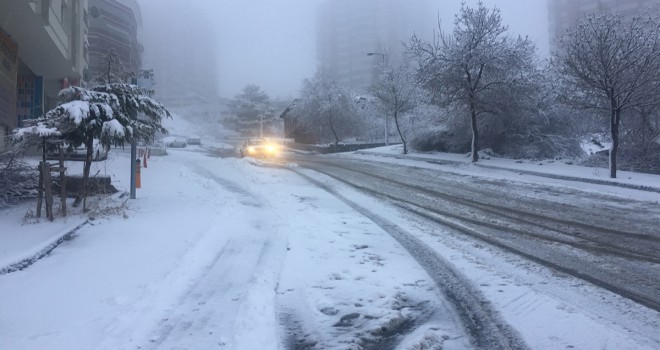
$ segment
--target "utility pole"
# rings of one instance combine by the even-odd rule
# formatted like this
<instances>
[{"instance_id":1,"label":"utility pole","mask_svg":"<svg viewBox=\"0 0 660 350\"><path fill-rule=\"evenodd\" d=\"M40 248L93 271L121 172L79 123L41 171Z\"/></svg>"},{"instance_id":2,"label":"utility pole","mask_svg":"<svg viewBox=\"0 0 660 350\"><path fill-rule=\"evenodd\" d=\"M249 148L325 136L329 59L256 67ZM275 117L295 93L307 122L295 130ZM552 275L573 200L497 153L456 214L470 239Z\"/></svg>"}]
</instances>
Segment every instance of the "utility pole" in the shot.
<instances>
[{"instance_id":1,"label":"utility pole","mask_svg":"<svg viewBox=\"0 0 660 350\"><path fill-rule=\"evenodd\" d=\"M135 135L133 135L133 139L131 142L131 165L130 188L130 199L136 199L136 178L137 168L136 164L137 154L137 143L135 139Z\"/></svg>"}]
</instances>

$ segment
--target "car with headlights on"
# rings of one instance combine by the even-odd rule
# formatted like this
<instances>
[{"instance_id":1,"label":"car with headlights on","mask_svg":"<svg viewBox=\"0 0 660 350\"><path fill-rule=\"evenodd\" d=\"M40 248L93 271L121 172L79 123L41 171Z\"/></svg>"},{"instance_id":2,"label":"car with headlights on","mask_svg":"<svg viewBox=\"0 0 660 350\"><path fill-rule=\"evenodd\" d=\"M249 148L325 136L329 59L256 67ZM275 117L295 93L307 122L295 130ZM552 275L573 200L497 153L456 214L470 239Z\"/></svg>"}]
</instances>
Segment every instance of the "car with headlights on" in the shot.
<instances>
[{"instance_id":1,"label":"car with headlights on","mask_svg":"<svg viewBox=\"0 0 660 350\"><path fill-rule=\"evenodd\" d=\"M280 151L280 148L278 144L264 139L250 139L245 141L240 149L240 153L241 157L252 157L256 158L263 157L274 157L278 155Z\"/></svg>"}]
</instances>

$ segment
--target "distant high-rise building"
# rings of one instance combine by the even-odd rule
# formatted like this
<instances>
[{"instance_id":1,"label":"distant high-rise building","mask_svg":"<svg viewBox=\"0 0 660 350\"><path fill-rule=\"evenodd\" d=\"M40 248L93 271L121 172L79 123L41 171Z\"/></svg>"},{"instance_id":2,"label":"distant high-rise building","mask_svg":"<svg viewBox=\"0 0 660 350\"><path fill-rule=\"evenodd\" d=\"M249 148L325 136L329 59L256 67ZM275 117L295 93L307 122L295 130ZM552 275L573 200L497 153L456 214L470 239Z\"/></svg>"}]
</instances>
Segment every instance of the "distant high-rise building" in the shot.
<instances>
[{"instance_id":1,"label":"distant high-rise building","mask_svg":"<svg viewBox=\"0 0 660 350\"><path fill-rule=\"evenodd\" d=\"M319 69L330 75L339 82L347 86L358 89L366 88L371 85L376 74L375 69L386 54L395 61L404 50L403 43L408 42L413 34L432 32L435 15L431 12L428 0L329 0L319 6L318 15L317 45L318 49Z\"/></svg>"},{"instance_id":2,"label":"distant high-rise building","mask_svg":"<svg viewBox=\"0 0 660 350\"><path fill-rule=\"evenodd\" d=\"M580 18L585 14L605 11L620 14L627 17L643 14L648 10L657 11L660 7L660 0L548 0L550 46L551 50L555 50L557 45L557 39L576 24L576 20Z\"/></svg>"},{"instance_id":3,"label":"distant high-rise building","mask_svg":"<svg viewBox=\"0 0 660 350\"><path fill-rule=\"evenodd\" d=\"M170 2L167 7L156 1L145 0L140 2L144 9L144 39L145 51L144 60L145 68L153 70L155 97L170 107L181 107L212 102L217 103L219 96L219 82L217 46L217 38L207 13L194 2Z\"/></svg>"},{"instance_id":4,"label":"distant high-rise building","mask_svg":"<svg viewBox=\"0 0 660 350\"><path fill-rule=\"evenodd\" d=\"M101 75L101 63L108 53L110 49L114 49L126 70L137 75L141 66L142 46L138 39L138 30L142 24L140 8L135 0L89 0L89 24L88 39L89 69L85 75L85 79L91 82Z\"/></svg>"}]
</instances>

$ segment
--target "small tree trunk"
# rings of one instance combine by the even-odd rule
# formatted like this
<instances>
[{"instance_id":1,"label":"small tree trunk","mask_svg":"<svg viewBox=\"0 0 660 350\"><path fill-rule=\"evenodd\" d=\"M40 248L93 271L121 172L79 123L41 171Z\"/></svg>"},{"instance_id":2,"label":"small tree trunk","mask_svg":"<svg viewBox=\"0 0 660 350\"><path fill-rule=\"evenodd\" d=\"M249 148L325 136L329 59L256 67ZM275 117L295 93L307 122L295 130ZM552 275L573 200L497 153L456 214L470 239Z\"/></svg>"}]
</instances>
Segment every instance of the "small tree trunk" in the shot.
<instances>
[{"instance_id":1,"label":"small tree trunk","mask_svg":"<svg viewBox=\"0 0 660 350\"><path fill-rule=\"evenodd\" d=\"M333 119L332 112L329 112L329 125L335 139L335 146L338 146L339 142L339 138L337 133L335 129Z\"/></svg>"},{"instance_id":2,"label":"small tree trunk","mask_svg":"<svg viewBox=\"0 0 660 350\"><path fill-rule=\"evenodd\" d=\"M79 191L73 204L73 207L78 207L82 201L83 204L83 212L86 211L86 202L88 182L91 166L93 155L93 149L89 147L89 142L85 142L86 150L86 155L83 168L83 174L81 183ZM91 143L93 144L93 138Z\"/></svg>"},{"instance_id":3,"label":"small tree trunk","mask_svg":"<svg viewBox=\"0 0 660 350\"><path fill-rule=\"evenodd\" d=\"M44 168L43 164L46 163L42 161L39 166L38 168L39 172L38 192L37 205L36 217L39 218L41 217L43 201L43 196L44 190L43 192L44 176Z\"/></svg>"},{"instance_id":4,"label":"small tree trunk","mask_svg":"<svg viewBox=\"0 0 660 350\"><path fill-rule=\"evenodd\" d=\"M90 137L86 143L86 158L84 166L82 182L82 190L83 212L87 211L86 201L88 192L88 183L91 166L93 158L93 138Z\"/></svg>"},{"instance_id":5,"label":"small tree trunk","mask_svg":"<svg viewBox=\"0 0 660 350\"><path fill-rule=\"evenodd\" d=\"M472 132L472 141L471 146L472 158L472 162L478 162L479 157L478 152L478 136L477 119L477 115L473 101L470 101L471 124Z\"/></svg>"},{"instance_id":6,"label":"small tree trunk","mask_svg":"<svg viewBox=\"0 0 660 350\"><path fill-rule=\"evenodd\" d=\"M42 162L42 167L44 186L45 199L46 209L46 214L49 221L54 221L53 208L53 201L52 184L51 169L50 165L46 162Z\"/></svg>"},{"instance_id":7,"label":"small tree trunk","mask_svg":"<svg viewBox=\"0 0 660 350\"><path fill-rule=\"evenodd\" d=\"M611 114L611 131L612 145L609 154L610 178L616 178L617 166L617 154L619 143L619 124L620 110L613 108Z\"/></svg>"},{"instance_id":8,"label":"small tree trunk","mask_svg":"<svg viewBox=\"0 0 660 350\"><path fill-rule=\"evenodd\" d=\"M60 178L60 195L61 205L60 210L62 217L66 217L67 213L67 209L66 202L67 198L66 183L66 178L64 158L64 154L63 149L59 146L59 156Z\"/></svg>"},{"instance_id":9,"label":"small tree trunk","mask_svg":"<svg viewBox=\"0 0 660 350\"><path fill-rule=\"evenodd\" d=\"M404 137L400 127L398 116L398 112L395 111L394 116L395 124L399 135L403 145L403 153L404 155L408 153L407 147L407 143Z\"/></svg>"}]
</instances>

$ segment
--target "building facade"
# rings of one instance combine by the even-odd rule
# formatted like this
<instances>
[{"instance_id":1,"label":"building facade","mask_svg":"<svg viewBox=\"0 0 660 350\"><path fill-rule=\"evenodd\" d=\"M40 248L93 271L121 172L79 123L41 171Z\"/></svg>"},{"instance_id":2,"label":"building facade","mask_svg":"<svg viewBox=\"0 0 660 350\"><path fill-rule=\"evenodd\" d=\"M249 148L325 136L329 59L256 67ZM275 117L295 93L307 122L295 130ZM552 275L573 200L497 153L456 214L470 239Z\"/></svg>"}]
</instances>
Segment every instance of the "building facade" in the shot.
<instances>
[{"instance_id":1,"label":"building facade","mask_svg":"<svg viewBox=\"0 0 660 350\"><path fill-rule=\"evenodd\" d=\"M102 63L110 49L114 49L126 70L137 75L141 67L143 48L138 37L138 32L142 24L140 8L136 0L89 0L89 31L88 36L89 68L85 73L85 81L94 82L102 73Z\"/></svg>"},{"instance_id":2,"label":"building facade","mask_svg":"<svg viewBox=\"0 0 660 350\"><path fill-rule=\"evenodd\" d=\"M570 28L576 24L576 21L587 13L603 12L603 11L620 14L627 17L643 14L649 10L657 12L660 8L660 0L548 0L549 28L550 46L551 52L557 48L558 38Z\"/></svg>"},{"instance_id":3,"label":"building facade","mask_svg":"<svg viewBox=\"0 0 660 350\"><path fill-rule=\"evenodd\" d=\"M64 87L79 83L88 64L86 53L85 39L87 32L87 0L1 0L0 5L0 146L4 145L6 136L13 129L21 124L22 120L40 117L46 111L56 106L58 93Z\"/></svg>"},{"instance_id":4,"label":"building facade","mask_svg":"<svg viewBox=\"0 0 660 350\"><path fill-rule=\"evenodd\" d=\"M390 59L397 59L405 49L403 43L408 42L414 33L424 33L432 31L434 24L429 2L425 0L329 0L318 7L317 54L320 70L331 76L343 85L356 89L364 89L370 86L377 73L377 68L386 53Z\"/></svg>"}]
</instances>

